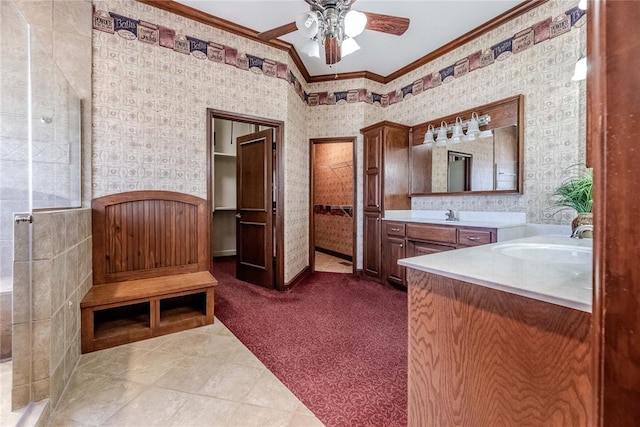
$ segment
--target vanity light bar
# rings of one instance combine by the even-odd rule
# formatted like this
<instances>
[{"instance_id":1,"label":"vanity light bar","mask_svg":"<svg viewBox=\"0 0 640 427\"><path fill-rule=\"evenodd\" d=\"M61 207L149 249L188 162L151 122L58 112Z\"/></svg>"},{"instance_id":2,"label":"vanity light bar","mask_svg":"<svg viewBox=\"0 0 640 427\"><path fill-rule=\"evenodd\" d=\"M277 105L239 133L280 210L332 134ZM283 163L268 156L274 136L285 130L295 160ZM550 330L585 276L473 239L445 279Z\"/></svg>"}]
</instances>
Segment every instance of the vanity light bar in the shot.
<instances>
[{"instance_id":1,"label":"vanity light bar","mask_svg":"<svg viewBox=\"0 0 640 427\"><path fill-rule=\"evenodd\" d=\"M490 123L491 119L491 115L485 114L481 116L478 116L478 122L479 126L484 126ZM451 133L453 130L453 126L456 124L454 123L450 124L447 124L445 128L446 128L447 133ZM463 130L468 128L468 125L471 120L472 119L467 119L469 120L463 120L462 122L462 126ZM442 126L441 126L434 129L434 133L438 132Z\"/></svg>"}]
</instances>

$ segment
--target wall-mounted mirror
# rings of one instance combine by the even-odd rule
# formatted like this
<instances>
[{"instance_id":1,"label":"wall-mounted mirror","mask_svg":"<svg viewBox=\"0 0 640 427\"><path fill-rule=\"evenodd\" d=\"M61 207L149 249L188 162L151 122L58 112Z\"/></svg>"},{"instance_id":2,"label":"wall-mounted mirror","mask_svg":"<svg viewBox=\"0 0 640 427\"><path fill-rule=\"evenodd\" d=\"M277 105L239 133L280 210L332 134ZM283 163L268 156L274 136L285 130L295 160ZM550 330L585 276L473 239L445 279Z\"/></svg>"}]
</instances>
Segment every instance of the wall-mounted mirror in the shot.
<instances>
[{"instance_id":1,"label":"wall-mounted mirror","mask_svg":"<svg viewBox=\"0 0 640 427\"><path fill-rule=\"evenodd\" d=\"M455 195L490 193L522 193L523 125L524 121L523 104L523 95L512 97L423 123L412 127L410 177L411 175L411 196L440 194Z\"/></svg>"}]
</instances>

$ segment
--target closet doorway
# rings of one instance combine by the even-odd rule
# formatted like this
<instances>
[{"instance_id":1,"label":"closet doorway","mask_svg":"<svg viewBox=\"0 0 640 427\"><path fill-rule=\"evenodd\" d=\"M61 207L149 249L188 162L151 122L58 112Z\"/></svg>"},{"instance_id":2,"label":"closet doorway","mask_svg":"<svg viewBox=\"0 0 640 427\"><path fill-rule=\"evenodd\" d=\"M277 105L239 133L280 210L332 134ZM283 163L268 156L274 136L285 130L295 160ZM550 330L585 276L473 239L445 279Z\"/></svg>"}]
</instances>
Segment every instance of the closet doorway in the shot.
<instances>
[{"instance_id":1,"label":"closet doorway","mask_svg":"<svg viewBox=\"0 0 640 427\"><path fill-rule=\"evenodd\" d=\"M356 270L356 175L356 137L338 137L334 138L310 139L310 239L310 271L325 271L355 274Z\"/></svg>"},{"instance_id":2,"label":"closet doorway","mask_svg":"<svg viewBox=\"0 0 640 427\"><path fill-rule=\"evenodd\" d=\"M284 290L284 273L282 195L282 158L281 154L283 130L283 122L207 109L208 200L212 214L211 233L211 252L215 262L215 257L234 256L236 261L236 278L264 287Z\"/></svg>"}]
</instances>

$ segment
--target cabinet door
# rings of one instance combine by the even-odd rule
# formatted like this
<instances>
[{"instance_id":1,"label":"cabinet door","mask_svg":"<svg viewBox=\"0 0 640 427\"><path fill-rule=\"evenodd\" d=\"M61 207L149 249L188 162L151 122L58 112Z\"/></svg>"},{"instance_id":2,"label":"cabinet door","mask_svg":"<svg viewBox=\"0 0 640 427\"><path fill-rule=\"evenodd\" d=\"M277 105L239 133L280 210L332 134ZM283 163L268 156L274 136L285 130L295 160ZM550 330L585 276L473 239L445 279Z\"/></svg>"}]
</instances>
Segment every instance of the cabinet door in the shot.
<instances>
[{"instance_id":1,"label":"cabinet door","mask_svg":"<svg viewBox=\"0 0 640 427\"><path fill-rule=\"evenodd\" d=\"M381 208L381 165L382 143L382 132L379 130L373 130L364 134L364 210L374 210L379 211Z\"/></svg>"},{"instance_id":2,"label":"cabinet door","mask_svg":"<svg viewBox=\"0 0 640 427\"><path fill-rule=\"evenodd\" d=\"M364 212L364 228L363 232L364 236L363 267L365 274L375 277L380 277L381 267L381 214L374 212Z\"/></svg>"},{"instance_id":3,"label":"cabinet door","mask_svg":"<svg viewBox=\"0 0 640 427\"><path fill-rule=\"evenodd\" d=\"M404 238L392 237L387 236L384 241L384 248L383 252L384 256L384 273L387 281L401 285L406 287L405 278L405 268L397 264L398 260L406 257L405 243Z\"/></svg>"}]
</instances>

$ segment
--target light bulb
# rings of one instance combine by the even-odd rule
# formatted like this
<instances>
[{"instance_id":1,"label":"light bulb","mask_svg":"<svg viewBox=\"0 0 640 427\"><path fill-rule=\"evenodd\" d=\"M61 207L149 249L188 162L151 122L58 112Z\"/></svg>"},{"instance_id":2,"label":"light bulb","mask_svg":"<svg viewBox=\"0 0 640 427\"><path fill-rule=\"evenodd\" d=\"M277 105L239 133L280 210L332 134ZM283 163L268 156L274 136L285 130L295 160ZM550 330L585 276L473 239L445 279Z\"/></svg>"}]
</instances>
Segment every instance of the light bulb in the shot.
<instances>
[{"instance_id":1,"label":"light bulb","mask_svg":"<svg viewBox=\"0 0 640 427\"><path fill-rule=\"evenodd\" d=\"M316 36L318 32L319 26L318 19L315 13L311 12L306 12L296 17L296 26L300 34L301 35L306 38L312 38Z\"/></svg>"},{"instance_id":2,"label":"light bulb","mask_svg":"<svg viewBox=\"0 0 640 427\"><path fill-rule=\"evenodd\" d=\"M478 114L474 112L473 111L472 116L472 117L468 123L467 132L466 131L467 140L470 141L475 139L478 135L480 133L478 119Z\"/></svg>"},{"instance_id":3,"label":"light bulb","mask_svg":"<svg viewBox=\"0 0 640 427\"><path fill-rule=\"evenodd\" d=\"M360 49L360 47L357 43L353 38L347 38L342 42L341 49L341 53L342 57L344 57Z\"/></svg>"},{"instance_id":4,"label":"light bulb","mask_svg":"<svg viewBox=\"0 0 640 427\"><path fill-rule=\"evenodd\" d=\"M447 137L447 123L443 121L442 120L440 128L438 129L436 141L436 146L445 146L448 140Z\"/></svg>"},{"instance_id":5,"label":"light bulb","mask_svg":"<svg viewBox=\"0 0 640 427\"><path fill-rule=\"evenodd\" d=\"M320 52L319 45L316 41L312 39L307 42L302 46L301 50L305 53L310 57L319 58L320 56Z\"/></svg>"},{"instance_id":6,"label":"light bulb","mask_svg":"<svg viewBox=\"0 0 640 427\"><path fill-rule=\"evenodd\" d=\"M428 125L428 129L425 135L424 139L423 144L432 145L434 142L434 129L432 125Z\"/></svg>"},{"instance_id":7,"label":"light bulb","mask_svg":"<svg viewBox=\"0 0 640 427\"><path fill-rule=\"evenodd\" d=\"M355 37L363 32L366 26L367 22L367 18L365 14L359 11L351 10L345 15L344 22L344 31L347 36L352 38Z\"/></svg>"}]
</instances>

